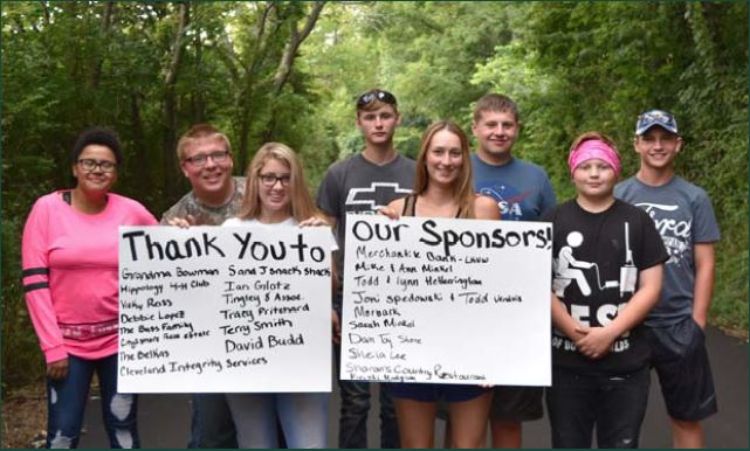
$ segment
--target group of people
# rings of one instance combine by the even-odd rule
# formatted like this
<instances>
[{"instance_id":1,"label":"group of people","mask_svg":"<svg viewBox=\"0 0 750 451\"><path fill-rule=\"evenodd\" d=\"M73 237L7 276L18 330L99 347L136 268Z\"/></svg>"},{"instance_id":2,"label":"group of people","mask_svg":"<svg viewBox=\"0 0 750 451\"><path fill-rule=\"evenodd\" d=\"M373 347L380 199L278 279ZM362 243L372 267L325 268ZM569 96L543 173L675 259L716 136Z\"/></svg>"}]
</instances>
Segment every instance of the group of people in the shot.
<instances>
[{"instance_id":1,"label":"group of people","mask_svg":"<svg viewBox=\"0 0 750 451\"><path fill-rule=\"evenodd\" d=\"M478 145L472 154L467 134L452 120L437 121L425 130L416 162L396 152L393 138L401 118L394 94L375 88L357 97L355 122L365 140L364 150L330 166L313 201L308 191L301 162L294 151L282 143L265 143L255 154L243 177L232 177L234 157L227 137L209 124L194 125L180 139L176 148L181 170L193 189L162 215L161 225L290 226L332 227L331 250L336 250L333 275L332 321L336 366L340 363L340 321L343 298L344 246L347 213L496 220L548 221L553 224L553 257L551 302L553 371L551 388L391 383L380 385L380 447L433 447L436 416L447 416L445 446L460 448L484 447L489 421L492 448L521 447L523 422L542 418L545 397L554 447L591 447L594 430L600 447L637 447L647 403L650 367L656 368L671 421L674 447L705 446L700 421L718 411L703 335L714 282L714 249L720 234L707 193L675 174L675 160L683 144L673 115L657 109L638 116L633 144L641 159L639 172L620 184L620 155L614 142L601 132L586 132L575 139L566 159L577 196L559 206L545 170L511 154L521 129L517 105L505 95L487 94L476 102L471 129ZM96 371L100 384L104 421L112 448L139 447L136 395L117 392L118 271L118 225L155 225L158 221L139 203L111 192L124 156L116 134L107 128L84 130L73 147L70 163L76 186L39 197L28 216L23 237L23 283L29 312L47 363L48 447L77 447L91 378ZM329 393L227 394L193 394L190 448L327 448ZM372 383L338 380L341 398L338 445L342 448L366 448Z\"/></svg>"}]
</instances>

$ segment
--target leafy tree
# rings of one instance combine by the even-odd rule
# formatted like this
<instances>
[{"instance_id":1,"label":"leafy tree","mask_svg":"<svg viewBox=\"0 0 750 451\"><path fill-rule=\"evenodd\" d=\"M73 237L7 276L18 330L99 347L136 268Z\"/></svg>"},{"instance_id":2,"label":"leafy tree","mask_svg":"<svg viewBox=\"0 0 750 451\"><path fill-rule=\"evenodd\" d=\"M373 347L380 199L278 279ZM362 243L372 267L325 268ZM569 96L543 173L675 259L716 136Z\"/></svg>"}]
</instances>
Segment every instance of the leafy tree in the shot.
<instances>
[{"instance_id":1,"label":"leafy tree","mask_svg":"<svg viewBox=\"0 0 750 451\"><path fill-rule=\"evenodd\" d=\"M581 132L596 128L614 137L624 158L624 174L633 174L638 163L631 146L635 115L657 106L676 112L687 145L678 160L678 172L709 190L724 234L718 248L718 279L712 321L731 327L747 329L747 141L748 7L746 2L203 2L26 1L2 3L2 136L3 162L2 209L3 385L18 386L41 374L42 360L25 309L20 284L20 232L32 203L40 195L69 185L68 153L78 132L92 124L108 125L119 131L126 153L117 190L141 201L157 216L190 188L178 171L174 146L178 137L193 123L210 122L227 132L235 152L237 173L242 173L257 147L269 140L286 142L301 154L312 191L331 162L362 149L363 141L354 123L356 94L377 86L397 95L403 123L395 138L398 151L415 156L424 127L438 118L454 118L469 131L472 102L490 90L508 94L518 102L523 126L516 153L547 168L561 200L573 195L565 160L570 141Z\"/></svg>"}]
</instances>

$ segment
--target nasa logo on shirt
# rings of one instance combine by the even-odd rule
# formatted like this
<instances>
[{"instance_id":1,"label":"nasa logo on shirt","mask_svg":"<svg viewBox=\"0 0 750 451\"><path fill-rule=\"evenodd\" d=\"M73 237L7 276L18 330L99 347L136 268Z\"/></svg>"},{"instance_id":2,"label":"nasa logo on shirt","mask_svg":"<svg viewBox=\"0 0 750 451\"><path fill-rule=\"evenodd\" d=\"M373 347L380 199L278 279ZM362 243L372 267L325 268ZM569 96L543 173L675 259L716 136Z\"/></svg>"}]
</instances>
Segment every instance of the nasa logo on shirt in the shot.
<instances>
[{"instance_id":1,"label":"nasa logo on shirt","mask_svg":"<svg viewBox=\"0 0 750 451\"><path fill-rule=\"evenodd\" d=\"M494 198L497 202L503 219L507 219L520 220L523 216L522 202L530 195L530 192L519 193L517 189L511 186L505 185L493 185L491 186L481 187L479 190L480 193Z\"/></svg>"}]
</instances>

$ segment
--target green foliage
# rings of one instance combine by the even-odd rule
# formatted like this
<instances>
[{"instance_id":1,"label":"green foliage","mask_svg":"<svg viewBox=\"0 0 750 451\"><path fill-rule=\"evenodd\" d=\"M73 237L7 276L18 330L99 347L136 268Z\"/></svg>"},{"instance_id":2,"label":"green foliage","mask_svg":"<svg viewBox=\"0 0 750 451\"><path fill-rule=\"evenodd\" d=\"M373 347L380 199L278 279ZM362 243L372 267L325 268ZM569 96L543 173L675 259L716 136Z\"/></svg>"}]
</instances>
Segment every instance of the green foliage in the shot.
<instances>
[{"instance_id":1,"label":"green foliage","mask_svg":"<svg viewBox=\"0 0 750 451\"><path fill-rule=\"evenodd\" d=\"M677 116L686 144L678 160L677 170L681 175L705 188L712 199L724 235L717 247L717 280L711 320L729 327L748 329L747 219L748 67L747 3L668 2L657 3L607 2L574 2L570 3L535 3L523 8L510 28L523 30L510 43L498 46L495 55L478 67L473 79L474 83L490 83L495 90L506 93L520 102L524 127L519 148L521 154L547 168L560 198L565 199L573 195L564 161L569 145L577 134L595 129L611 135L619 145L624 162L624 175L634 174L638 165L636 155L631 151L634 121L637 114L652 107L672 110Z\"/></svg>"},{"instance_id":2,"label":"green foliage","mask_svg":"<svg viewBox=\"0 0 750 451\"><path fill-rule=\"evenodd\" d=\"M2 316L3 320L2 335L3 352L2 357L2 367L3 371L2 388L4 393L10 387L17 387L28 383L33 380L39 380L44 374L44 360L35 335L31 333L32 328L22 295L20 261L20 243L19 238L23 224L23 218L4 218L2 236L3 279L2 294Z\"/></svg>"},{"instance_id":3,"label":"green foliage","mask_svg":"<svg viewBox=\"0 0 750 451\"><path fill-rule=\"evenodd\" d=\"M192 123L210 122L225 130L234 147L236 173L241 173L258 147L266 141L284 141L300 153L312 192L331 162L361 150L363 142L355 122L354 100L358 94L375 86L390 90L398 97L403 120L395 141L400 152L415 157L424 128L438 118L453 118L469 131L472 102L488 91L508 93L519 104L523 131L513 152L546 168L562 201L573 194L564 158L575 135L594 128L612 136L620 146L625 174L633 174L639 165L631 145L635 116L647 108L661 107L676 113L686 145L678 160L678 172L705 188L712 197L723 235L717 249L717 280L712 322L745 330L748 324L747 142L748 6L746 2L329 2L310 34L295 53L289 77L277 87L275 77L295 27L299 32L313 6L313 2L25 2L2 3L2 137L3 161L2 210L3 382L13 387L41 373L41 357L25 310L20 285L20 236L24 219L36 197L69 184L68 152L78 132L91 124L110 125L121 133L126 159L117 190L143 202L157 216L189 188L176 168L174 142Z\"/></svg>"}]
</instances>

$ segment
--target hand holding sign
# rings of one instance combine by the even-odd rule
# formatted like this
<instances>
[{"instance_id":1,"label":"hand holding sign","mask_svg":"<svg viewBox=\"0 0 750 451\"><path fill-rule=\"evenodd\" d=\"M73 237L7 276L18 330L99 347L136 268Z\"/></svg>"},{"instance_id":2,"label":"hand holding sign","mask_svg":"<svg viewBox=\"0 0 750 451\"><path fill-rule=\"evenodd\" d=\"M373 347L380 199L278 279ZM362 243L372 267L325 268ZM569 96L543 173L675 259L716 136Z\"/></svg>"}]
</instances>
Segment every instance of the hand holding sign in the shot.
<instances>
[{"instance_id":1,"label":"hand holding sign","mask_svg":"<svg viewBox=\"0 0 750 451\"><path fill-rule=\"evenodd\" d=\"M549 385L551 381L550 308L551 229L548 223L533 223L408 217L396 221L380 216L348 216L347 227L342 342L342 379L378 381L401 381L496 385Z\"/></svg>"},{"instance_id":2,"label":"hand holding sign","mask_svg":"<svg viewBox=\"0 0 750 451\"><path fill-rule=\"evenodd\" d=\"M330 230L324 227L281 227L273 228L248 226L243 228L193 227L182 229L167 227L122 227L120 246L120 342L118 390L131 393L162 392L269 392L330 391L331 287L330 252L333 240ZM300 367L305 369L305 378L298 377Z\"/></svg>"}]
</instances>

